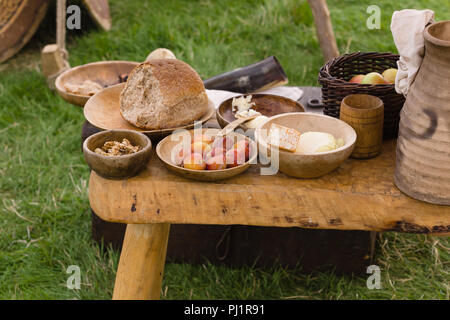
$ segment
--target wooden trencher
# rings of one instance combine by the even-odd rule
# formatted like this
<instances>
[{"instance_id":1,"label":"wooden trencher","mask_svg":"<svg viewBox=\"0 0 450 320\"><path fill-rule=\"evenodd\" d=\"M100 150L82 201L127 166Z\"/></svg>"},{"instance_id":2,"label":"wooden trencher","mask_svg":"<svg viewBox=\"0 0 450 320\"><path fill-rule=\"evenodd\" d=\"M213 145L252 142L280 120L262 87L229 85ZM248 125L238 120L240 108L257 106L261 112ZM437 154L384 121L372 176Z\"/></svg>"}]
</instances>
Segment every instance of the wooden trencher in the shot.
<instances>
[{"instance_id":1,"label":"wooden trencher","mask_svg":"<svg viewBox=\"0 0 450 320\"><path fill-rule=\"evenodd\" d=\"M6 0L0 2L0 63L5 61L18 52L31 38L36 31L46 13L48 8L49 0Z\"/></svg>"}]
</instances>

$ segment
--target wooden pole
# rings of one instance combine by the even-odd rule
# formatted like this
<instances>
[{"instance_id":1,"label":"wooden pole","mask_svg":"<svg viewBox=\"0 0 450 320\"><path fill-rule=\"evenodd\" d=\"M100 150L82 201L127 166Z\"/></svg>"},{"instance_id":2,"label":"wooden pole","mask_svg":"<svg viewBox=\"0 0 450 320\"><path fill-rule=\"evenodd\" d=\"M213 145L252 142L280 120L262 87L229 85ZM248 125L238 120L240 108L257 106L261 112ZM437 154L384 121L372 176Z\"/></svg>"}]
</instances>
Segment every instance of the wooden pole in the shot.
<instances>
[{"instance_id":1,"label":"wooden pole","mask_svg":"<svg viewBox=\"0 0 450 320\"><path fill-rule=\"evenodd\" d=\"M56 44L50 44L45 46L41 52L41 63L42 71L47 80L48 87L54 90L56 77L70 67L68 60L68 53L66 50L65 40L66 30L66 0L57 0L57 15L56 19L57 31L57 35Z\"/></svg>"},{"instance_id":2,"label":"wooden pole","mask_svg":"<svg viewBox=\"0 0 450 320\"><path fill-rule=\"evenodd\" d=\"M115 283L113 298L115 300L138 300L159 299L166 255L170 224L166 223L160 224L128 224L126 231Z\"/></svg>"},{"instance_id":3,"label":"wooden pole","mask_svg":"<svg viewBox=\"0 0 450 320\"><path fill-rule=\"evenodd\" d=\"M59 48L64 51L66 50L65 38L66 34L66 0L58 0L57 3L57 17L56 21L57 27L57 40L56 42Z\"/></svg>"},{"instance_id":4,"label":"wooden pole","mask_svg":"<svg viewBox=\"0 0 450 320\"><path fill-rule=\"evenodd\" d=\"M339 52L334 35L329 11L325 0L308 0L310 7L312 11L316 27L317 35L322 52L325 62L339 56Z\"/></svg>"}]
</instances>

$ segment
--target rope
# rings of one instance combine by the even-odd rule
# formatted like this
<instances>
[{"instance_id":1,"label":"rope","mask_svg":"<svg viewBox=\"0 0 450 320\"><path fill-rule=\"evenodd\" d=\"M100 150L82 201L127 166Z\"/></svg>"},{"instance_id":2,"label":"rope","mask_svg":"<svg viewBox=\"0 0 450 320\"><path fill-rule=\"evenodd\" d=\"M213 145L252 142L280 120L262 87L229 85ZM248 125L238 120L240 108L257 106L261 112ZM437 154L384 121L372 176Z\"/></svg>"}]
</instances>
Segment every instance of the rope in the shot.
<instances>
[{"instance_id":1,"label":"rope","mask_svg":"<svg viewBox=\"0 0 450 320\"><path fill-rule=\"evenodd\" d=\"M216 245L215 249L216 253L216 257L220 260L218 261L224 261L228 255L229 251L230 243L230 236L231 226L228 226L225 230L221 237ZM220 248L224 242L225 240L225 246L223 255L220 255L220 251L219 253Z\"/></svg>"}]
</instances>

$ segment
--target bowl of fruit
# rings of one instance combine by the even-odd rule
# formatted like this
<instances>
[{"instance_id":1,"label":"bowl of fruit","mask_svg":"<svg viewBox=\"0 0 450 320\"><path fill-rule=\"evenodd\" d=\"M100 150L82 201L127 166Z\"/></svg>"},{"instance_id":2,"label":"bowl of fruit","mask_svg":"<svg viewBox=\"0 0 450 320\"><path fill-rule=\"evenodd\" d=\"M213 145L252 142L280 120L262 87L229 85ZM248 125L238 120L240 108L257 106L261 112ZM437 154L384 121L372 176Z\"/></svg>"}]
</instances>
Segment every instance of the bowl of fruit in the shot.
<instances>
[{"instance_id":1,"label":"bowl of fruit","mask_svg":"<svg viewBox=\"0 0 450 320\"><path fill-rule=\"evenodd\" d=\"M227 135L221 135L221 129L205 128L203 129L183 130L177 131L160 141L156 148L157 155L166 167L173 172L183 177L196 180L205 181L215 181L230 178L239 174L248 169L250 165L256 163L258 153L256 144L253 140L242 134L235 132L228 133Z\"/></svg>"}]
</instances>

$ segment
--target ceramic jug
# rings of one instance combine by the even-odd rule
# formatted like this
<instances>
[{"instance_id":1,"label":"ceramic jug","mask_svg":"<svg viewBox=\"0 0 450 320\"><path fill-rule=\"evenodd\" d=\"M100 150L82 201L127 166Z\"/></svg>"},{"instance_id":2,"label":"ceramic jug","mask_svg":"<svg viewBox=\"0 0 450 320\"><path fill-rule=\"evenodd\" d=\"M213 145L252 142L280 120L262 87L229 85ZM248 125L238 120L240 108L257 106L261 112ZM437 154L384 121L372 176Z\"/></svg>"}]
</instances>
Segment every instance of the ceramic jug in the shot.
<instances>
[{"instance_id":1,"label":"ceramic jug","mask_svg":"<svg viewBox=\"0 0 450 320\"><path fill-rule=\"evenodd\" d=\"M425 47L425 55L418 73L410 89L400 115L399 135L397 143L395 175L394 179L395 183L400 190L413 198L435 204L450 205L450 20L430 24L424 31Z\"/></svg>"}]
</instances>

